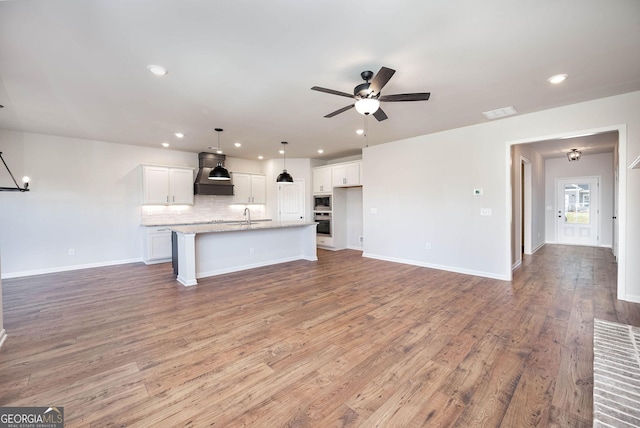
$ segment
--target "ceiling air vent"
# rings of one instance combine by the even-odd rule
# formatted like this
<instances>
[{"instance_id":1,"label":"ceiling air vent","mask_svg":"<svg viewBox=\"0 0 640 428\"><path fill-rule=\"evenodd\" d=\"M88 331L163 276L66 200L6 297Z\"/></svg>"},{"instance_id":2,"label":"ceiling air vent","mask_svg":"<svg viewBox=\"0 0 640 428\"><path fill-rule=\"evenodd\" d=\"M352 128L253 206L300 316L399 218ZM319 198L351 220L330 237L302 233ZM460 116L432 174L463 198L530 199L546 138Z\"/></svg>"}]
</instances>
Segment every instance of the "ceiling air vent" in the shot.
<instances>
[{"instance_id":1,"label":"ceiling air vent","mask_svg":"<svg viewBox=\"0 0 640 428\"><path fill-rule=\"evenodd\" d=\"M508 116L517 114L517 113L516 109L512 106L501 108L494 110L481 113L486 117L486 118L491 120L496 119L502 118Z\"/></svg>"}]
</instances>

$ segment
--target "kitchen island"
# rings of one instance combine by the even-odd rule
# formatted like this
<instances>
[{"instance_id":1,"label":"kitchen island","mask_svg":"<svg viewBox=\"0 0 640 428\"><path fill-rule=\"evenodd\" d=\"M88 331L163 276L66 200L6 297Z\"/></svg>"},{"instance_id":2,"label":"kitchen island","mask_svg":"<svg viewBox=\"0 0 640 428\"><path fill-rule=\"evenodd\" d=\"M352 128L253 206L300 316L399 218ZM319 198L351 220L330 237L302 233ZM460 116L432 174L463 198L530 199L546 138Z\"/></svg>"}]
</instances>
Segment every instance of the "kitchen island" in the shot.
<instances>
[{"instance_id":1,"label":"kitchen island","mask_svg":"<svg viewBox=\"0 0 640 428\"><path fill-rule=\"evenodd\" d=\"M317 260L316 249L316 223L292 221L288 222L267 221L251 223L200 224L169 227L176 234L177 246L177 281L186 286L197 285L197 279L237 271L302 259L313 261Z\"/></svg>"}]
</instances>

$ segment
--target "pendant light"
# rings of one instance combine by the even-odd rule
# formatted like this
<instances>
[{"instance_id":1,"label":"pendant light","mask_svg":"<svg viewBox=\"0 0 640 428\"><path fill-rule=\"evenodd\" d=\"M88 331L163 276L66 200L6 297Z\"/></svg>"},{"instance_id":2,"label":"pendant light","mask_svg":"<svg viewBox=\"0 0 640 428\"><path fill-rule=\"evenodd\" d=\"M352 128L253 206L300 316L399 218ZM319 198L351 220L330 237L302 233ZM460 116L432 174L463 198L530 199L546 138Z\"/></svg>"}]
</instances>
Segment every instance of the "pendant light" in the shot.
<instances>
[{"instance_id":1,"label":"pendant light","mask_svg":"<svg viewBox=\"0 0 640 428\"><path fill-rule=\"evenodd\" d=\"M284 141L280 143L283 145L283 171L277 178L276 182L279 183L288 182L292 182L294 181L291 175L287 172L286 167L285 161L286 157L285 152L285 148L288 143Z\"/></svg>"},{"instance_id":2,"label":"pendant light","mask_svg":"<svg viewBox=\"0 0 640 428\"><path fill-rule=\"evenodd\" d=\"M223 181L230 181L230 175L227 169L223 166L221 161L219 160L216 167L211 170L209 174L208 179L212 180ZM219 154L221 153L220 146L220 133L224 130L220 128L215 128L215 130L218 134L218 144L217 153Z\"/></svg>"}]
</instances>

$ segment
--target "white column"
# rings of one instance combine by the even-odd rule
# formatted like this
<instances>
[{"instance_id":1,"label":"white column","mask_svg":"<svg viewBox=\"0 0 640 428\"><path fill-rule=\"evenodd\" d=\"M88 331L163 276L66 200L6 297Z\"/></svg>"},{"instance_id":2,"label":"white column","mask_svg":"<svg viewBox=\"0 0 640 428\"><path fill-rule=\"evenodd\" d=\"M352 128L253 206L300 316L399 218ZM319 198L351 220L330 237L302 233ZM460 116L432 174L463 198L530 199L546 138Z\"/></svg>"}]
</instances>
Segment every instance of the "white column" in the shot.
<instances>
[{"instance_id":1,"label":"white column","mask_svg":"<svg viewBox=\"0 0 640 428\"><path fill-rule=\"evenodd\" d=\"M185 286L197 285L196 276L195 251L195 233L183 233L177 232L178 250L178 271L177 280Z\"/></svg>"}]
</instances>

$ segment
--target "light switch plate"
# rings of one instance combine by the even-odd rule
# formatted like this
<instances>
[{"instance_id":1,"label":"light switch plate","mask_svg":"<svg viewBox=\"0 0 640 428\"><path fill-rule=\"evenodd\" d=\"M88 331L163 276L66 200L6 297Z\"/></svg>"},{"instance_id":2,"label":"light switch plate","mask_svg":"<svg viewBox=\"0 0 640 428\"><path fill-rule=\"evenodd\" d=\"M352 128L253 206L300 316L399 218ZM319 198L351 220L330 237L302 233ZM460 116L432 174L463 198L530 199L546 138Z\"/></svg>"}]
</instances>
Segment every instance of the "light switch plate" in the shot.
<instances>
[{"instance_id":1,"label":"light switch plate","mask_svg":"<svg viewBox=\"0 0 640 428\"><path fill-rule=\"evenodd\" d=\"M482 196L483 194L483 189L474 189L473 191L473 195L476 196Z\"/></svg>"},{"instance_id":2,"label":"light switch plate","mask_svg":"<svg viewBox=\"0 0 640 428\"><path fill-rule=\"evenodd\" d=\"M490 208L481 208L480 211L480 215L483 216L491 216L492 214L492 209Z\"/></svg>"}]
</instances>

